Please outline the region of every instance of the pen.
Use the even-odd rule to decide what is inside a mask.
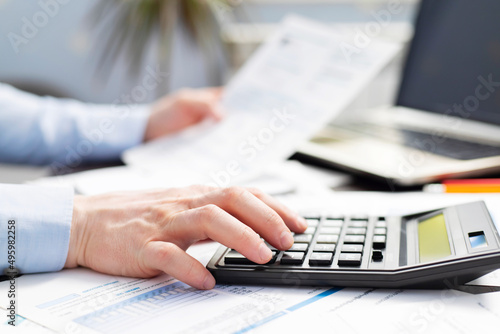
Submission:
[[[430,184],[424,186],[423,191],[427,192],[438,193],[493,193],[500,192],[500,179],[455,179],[453,180],[446,180],[439,184]]]

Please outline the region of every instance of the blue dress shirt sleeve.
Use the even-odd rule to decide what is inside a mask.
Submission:
[[[1,272],[8,267],[8,245],[13,241],[12,227],[9,231],[8,226],[15,226],[15,240],[14,244],[15,256],[15,267],[22,273],[28,273],[45,272],[61,270],[64,266],[68,252],[70,234],[73,209],[73,192],[72,188],[31,186],[25,185],[12,185],[0,184],[0,268]]]
[[[89,104],[67,99],[58,99],[50,97],[41,97],[18,90],[11,86],[0,83],[0,162],[23,164],[48,165],[58,168],[66,167],[73,168],[84,162],[95,162],[117,160],[125,149],[132,147],[142,142],[149,114],[150,107],[137,105],[111,105]]]

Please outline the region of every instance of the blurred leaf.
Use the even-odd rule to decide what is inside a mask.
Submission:
[[[174,30],[180,16],[202,49],[208,60],[214,55],[214,41],[217,25],[212,10],[230,10],[234,1],[228,0],[102,0],[97,3],[92,14],[92,26],[102,27],[102,34],[98,41],[99,56],[97,69],[99,74],[109,78],[116,60],[123,52],[128,62],[128,72],[132,75],[138,74],[144,61],[144,57],[148,51],[148,46],[154,43],[158,45],[158,57],[167,69],[170,64],[171,52]]]

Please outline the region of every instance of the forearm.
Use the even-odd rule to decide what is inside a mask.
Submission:
[[[57,99],[48,97],[39,97],[19,91],[9,86],[0,84],[0,106],[2,110],[0,114],[0,129],[2,133],[0,140],[0,162],[23,163],[42,165],[52,164],[56,167],[75,167],[83,162],[116,160],[124,150],[142,142],[149,113],[149,107],[143,106],[128,106],[87,104],[72,100]]]

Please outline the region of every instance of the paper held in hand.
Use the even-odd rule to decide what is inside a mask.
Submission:
[[[171,175],[191,173],[194,182],[227,186],[250,178],[258,174],[261,169],[270,164],[283,161],[293,154],[300,143],[310,138],[328,122],[341,112],[401,49],[400,45],[373,40],[364,48],[356,48],[352,36],[337,33],[329,27],[291,15],[287,18],[278,30],[251,58],[228,85],[223,96],[222,104],[227,113],[225,119],[217,124],[201,124],[177,135],[170,136],[127,151],[122,156],[127,164],[165,172]]]

